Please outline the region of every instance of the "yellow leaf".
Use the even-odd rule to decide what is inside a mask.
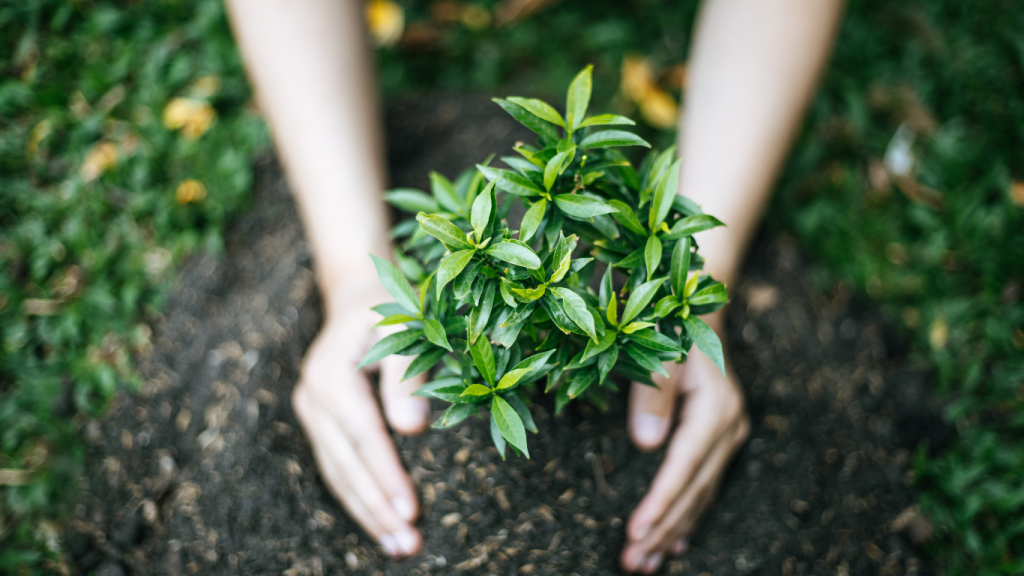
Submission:
[[[641,115],[647,123],[656,128],[665,129],[671,129],[675,128],[679,112],[679,106],[669,94],[659,88],[655,87],[648,91],[644,97],[637,102]]]
[[[174,130],[181,129],[181,133],[187,138],[194,139],[201,137],[212,125],[216,119],[216,112],[210,104],[205,101],[187,98],[175,98],[168,103],[164,110],[163,117],[163,123],[168,130]]]
[[[179,184],[176,190],[175,197],[176,201],[180,204],[184,204],[198,202],[206,197],[206,190],[204,185],[196,179],[186,179]]]
[[[940,350],[946,347],[948,339],[949,327],[944,318],[940,316],[933,323],[929,335],[929,343],[934,350]]]
[[[390,0],[371,0],[365,4],[364,13],[369,31],[376,45],[381,46],[391,46],[395,44],[401,39],[404,28],[404,12],[402,8]]]
[[[1018,206],[1024,208],[1024,182],[1012,182],[1010,189],[1010,196],[1012,201]]]
[[[651,67],[645,58],[641,56],[626,56],[623,61],[621,72],[620,89],[626,96],[635,102],[643,100],[649,91],[656,88]]]
[[[87,155],[80,170],[81,177],[87,181],[92,181],[116,165],[118,158],[118,152],[117,148],[112,142],[102,141],[94,145]]]
[[[26,144],[26,156],[30,161],[34,160],[38,152],[39,145],[43,139],[47,137],[52,132],[52,124],[49,119],[44,119],[34,127]]]

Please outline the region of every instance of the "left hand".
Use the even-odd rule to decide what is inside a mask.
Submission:
[[[686,363],[666,365],[670,378],[653,375],[659,389],[634,382],[631,389],[629,426],[632,440],[641,450],[654,450],[663,443],[669,432],[676,396],[683,395],[683,403],[679,413],[680,424],[673,435],[665,458],[647,494],[633,513],[627,525],[627,543],[621,554],[620,562],[625,571],[651,574],[659,568],[666,555],[679,555],[687,549],[689,538],[702,514],[713,501],[724,472],[731,458],[748,437],[750,426],[740,387],[730,366],[726,365],[727,377],[723,377],[711,360],[693,347]]]

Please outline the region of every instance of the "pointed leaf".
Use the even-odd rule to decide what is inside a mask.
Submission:
[[[677,242],[673,250],[671,261],[670,277],[672,290],[674,294],[678,295],[682,294],[687,277],[691,255],[690,249],[691,245],[691,240],[688,236]]]
[[[504,438],[501,434],[497,424],[497,420],[493,412],[490,419],[490,432],[492,440],[503,461],[505,460],[506,448],[506,442]]]
[[[543,219],[548,205],[547,200],[542,198],[533,204],[523,217],[520,228],[520,241],[527,242],[531,239],[538,229]]]
[[[697,233],[720,226],[724,226],[724,223],[712,216],[704,214],[700,214],[683,218],[675,222],[668,233],[662,237],[666,240],[671,240],[685,236],[691,236]]]
[[[421,374],[429,370],[439,363],[447,352],[445,349],[434,347],[432,349],[420,354],[410,363],[400,381],[404,381]]]
[[[523,422],[525,429],[533,433],[537,433],[538,429],[534,421],[531,413],[525,403],[521,400],[517,394],[513,393],[511,394],[507,394],[502,396],[513,408],[520,417]]]
[[[483,377],[489,385],[493,385],[496,374],[496,367],[493,352],[491,345],[486,338],[479,338],[471,345],[470,352],[475,364]]]
[[[617,296],[613,292],[608,304],[606,311],[606,316],[610,324],[615,327],[619,326],[617,318],[618,313],[617,310],[618,304],[618,300]]]
[[[499,189],[514,195],[528,197],[539,195],[544,192],[528,178],[517,173],[502,169],[485,167],[479,164],[477,168],[488,178],[493,180]]]
[[[615,296],[612,275],[612,267],[607,266],[601,280],[599,290],[599,308],[607,309],[609,303]]]
[[[570,399],[574,399],[583,393],[596,379],[598,374],[593,369],[583,369],[575,372],[567,390],[567,394]]]
[[[443,348],[450,352],[453,350],[447,339],[446,333],[442,324],[437,319],[425,319],[424,333],[427,339],[434,344]]]
[[[698,348],[709,358],[711,359],[720,370],[723,376],[725,376],[724,365],[724,357],[721,342],[716,333],[701,319],[691,315],[683,320],[683,324],[687,334]]]
[[[548,162],[545,168],[543,177],[546,190],[550,191],[556,180],[557,176],[561,175],[574,158],[576,150],[575,145],[571,149],[557,154]]]
[[[512,371],[519,370],[527,370],[527,373],[524,374],[521,379],[527,379],[533,377],[535,372],[543,367],[552,354],[556,351],[553,349],[548,351],[536,354],[521,361],[513,367]]]
[[[598,340],[593,317],[587,308],[584,300],[574,292],[566,288],[551,287],[550,290],[562,299],[563,309],[568,317],[593,340]]]
[[[496,390],[504,390],[514,386],[530,372],[532,371],[532,368],[523,368],[519,369],[514,369],[509,371],[503,375],[498,384]]]
[[[630,340],[650,349],[661,352],[683,352],[682,346],[671,338],[652,329],[647,328],[636,331],[629,335]]]
[[[405,276],[398,268],[389,262],[374,255],[370,255],[374,263],[379,280],[390,295],[395,298],[396,302],[409,312],[417,316],[422,316],[422,311],[419,304],[419,300]]]
[[[420,320],[418,318],[405,314],[394,314],[386,317],[373,326],[378,327],[389,326],[411,322]]]
[[[423,330],[414,329],[400,332],[386,336],[372,346],[358,366],[360,368],[378,361],[383,358],[390,355],[401,351],[407,348],[417,341],[423,334]]]
[[[672,165],[667,175],[662,180],[655,192],[652,202],[649,218],[649,227],[652,231],[657,229],[664,221],[672,205],[674,199],[678,192],[679,176],[681,160],[676,160]]]
[[[442,260],[438,269],[436,292],[439,301],[442,290],[449,282],[457,277],[471,260],[476,251],[473,248],[451,253]]]
[[[453,214],[462,215],[466,215],[459,195],[454,186],[447,178],[440,174],[432,171],[429,175],[431,183],[431,189],[434,196],[442,208]]]
[[[696,290],[697,286],[699,282],[699,272],[694,272],[696,273],[692,274],[685,284],[683,292],[680,297],[682,299],[689,298]]]
[[[471,344],[477,341],[484,331],[489,321],[493,306],[496,289],[493,282],[488,281],[484,283],[482,298],[479,304],[471,309],[469,317],[468,330],[468,336]]]
[[[466,387],[460,377],[449,377],[439,379],[428,383],[420,387],[413,395],[428,398],[436,398],[451,403],[455,403],[460,402],[461,394]]]
[[[647,141],[632,133],[619,130],[606,130],[590,134],[584,138],[579,143],[579,147],[585,149],[605,148],[615,146],[641,146],[649,148],[651,147]]]
[[[628,344],[625,348],[628,355],[644,368],[649,371],[656,372],[667,377],[668,374],[659,358],[654,353],[634,344]]]
[[[569,132],[573,132],[584,120],[591,96],[592,86],[592,65],[588,65],[578,73],[569,86],[567,97],[566,112],[566,116]]]
[[[603,384],[607,376],[614,367],[618,359],[618,354],[619,348],[617,344],[613,344],[604,352],[598,357],[599,385]]]
[[[540,268],[541,262],[539,258],[530,248],[512,242],[504,241],[496,244],[486,249],[485,253],[495,258],[515,265],[534,270]]]
[[[478,411],[478,404],[463,403],[461,404],[454,404],[445,411],[431,427],[434,429],[444,429],[453,427],[464,421],[467,418]]]
[[[635,125],[635,122],[628,118],[623,116],[611,114],[603,114],[588,118],[578,125],[579,128],[601,125]]]
[[[645,248],[645,262],[647,269],[647,280],[649,281],[654,275],[660,265],[662,253],[662,246],[661,242],[653,232],[648,238]]]
[[[551,106],[542,100],[517,97],[510,97],[505,99],[516,104],[517,104],[536,116],[546,121],[562,127],[566,127],[564,121],[559,113]]]
[[[623,327],[621,331],[625,334],[631,334],[637,331],[654,326],[654,323],[646,322],[634,321]]]
[[[545,136],[553,140],[557,140],[559,136],[557,127],[549,122],[541,119],[520,105],[510,101],[496,98],[493,100],[516,120],[532,131],[541,136]]]
[[[663,318],[667,316],[682,305],[674,295],[668,295],[661,299],[655,306],[655,316],[658,318]]]
[[[553,199],[558,208],[567,215],[579,219],[584,219],[603,214],[613,213],[615,209],[602,201],[597,199],[577,194],[560,194],[553,197]]]
[[[436,200],[422,191],[410,188],[397,188],[385,192],[384,197],[385,201],[402,210],[414,214],[421,212],[430,213],[436,213],[440,211],[440,205]]]
[[[492,415],[502,436],[511,444],[522,452],[529,458],[524,425],[517,412],[500,396],[495,395],[492,400],[491,407]]]
[[[490,220],[492,209],[492,191],[495,183],[492,181],[475,200],[472,206],[470,219],[476,236],[476,240],[478,243],[482,241],[485,230]]]
[[[543,284],[535,288],[530,289],[520,288],[509,288],[512,292],[526,301],[531,302],[540,298],[545,294],[546,286]]]
[[[716,283],[697,292],[688,298],[686,302],[692,306],[721,303],[728,301],[728,296],[726,286],[720,283]]]
[[[643,227],[632,208],[625,203],[615,199],[607,200],[608,204],[617,210],[611,214],[614,219],[626,228],[640,235],[647,235],[647,231]]]
[[[632,292],[626,304],[620,323],[626,325],[640,314],[653,298],[665,278],[661,278],[643,283]]]
[[[462,397],[472,396],[477,397],[488,396],[492,393],[492,389],[481,384],[472,384],[464,390],[461,394]]]
[[[615,342],[617,333],[609,329],[599,341],[589,340],[582,356],[580,363],[590,359],[590,358],[603,352],[612,346]]]
[[[474,247],[467,238],[466,233],[443,217],[438,215],[430,215],[423,213],[417,214],[417,220],[420,224],[421,228],[429,234],[439,240],[452,251],[473,249]]]

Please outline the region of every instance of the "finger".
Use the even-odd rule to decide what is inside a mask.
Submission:
[[[655,450],[664,442],[669,430],[676,396],[679,387],[674,372],[675,363],[666,363],[666,367],[672,377],[668,378],[656,373],[653,378],[657,388],[634,382],[631,388],[629,403],[629,430],[633,443],[642,450]]]
[[[301,407],[302,419],[312,429],[309,434],[314,441],[319,463],[334,493],[381,544],[393,555],[406,555],[415,553],[420,547],[421,539],[418,533],[406,523],[389,500],[382,486],[361,457],[355,445],[358,441],[350,436],[331,406],[336,406],[337,397],[328,397],[326,404],[310,406],[308,396],[304,399],[301,394],[296,407]],[[323,442],[328,437],[331,442]]]
[[[360,373],[356,381],[341,402],[331,404],[334,417],[344,430],[347,437],[352,440],[359,459],[369,471],[383,490],[391,507],[404,522],[412,522],[418,514],[418,504],[415,491],[386,429],[377,404],[370,391],[370,384]]]
[[[716,419],[720,416],[714,412],[713,394],[708,394],[706,389],[699,389],[688,395],[685,401],[682,418],[669,446],[666,458],[655,477],[648,493],[634,512],[629,522],[627,533],[631,541],[638,542],[645,539],[649,531],[670,507],[693,477],[719,434]]]
[[[426,426],[428,420],[430,407],[429,400],[411,395],[427,381],[423,374],[401,381],[414,357],[393,355],[381,360],[380,375],[381,397],[388,422],[395,431],[404,434],[414,434],[422,431]]]

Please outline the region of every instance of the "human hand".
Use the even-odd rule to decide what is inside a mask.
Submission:
[[[372,329],[375,321],[370,306],[391,300],[381,289],[361,298],[337,299],[345,303],[340,308],[331,307],[322,329],[306,354],[300,380],[293,393],[293,406],[313,449],[318,466],[327,486],[357,522],[394,557],[416,554],[423,543],[420,534],[411,524],[419,512],[416,494],[388,434],[367,375],[357,367],[367,349],[389,329]],[[379,362],[381,395],[389,425],[400,433],[409,434],[421,431],[427,423],[429,404],[427,400],[409,395],[423,384],[423,376],[399,382],[413,357],[392,355]]]
[[[739,385],[730,366],[725,366],[728,377],[724,378],[711,360],[693,347],[686,363],[665,365],[671,377],[665,378],[655,373],[654,378],[660,389],[636,383],[631,386],[629,432],[635,444],[643,450],[654,450],[663,443],[669,432],[676,395],[681,394],[684,400],[679,413],[680,422],[670,442],[665,459],[654,480],[648,493],[633,513],[627,525],[627,543],[621,554],[620,563],[626,571],[650,574],[657,570],[667,554],[680,555],[686,550],[689,538],[702,514],[713,501],[727,464],[749,434],[750,426]]]

